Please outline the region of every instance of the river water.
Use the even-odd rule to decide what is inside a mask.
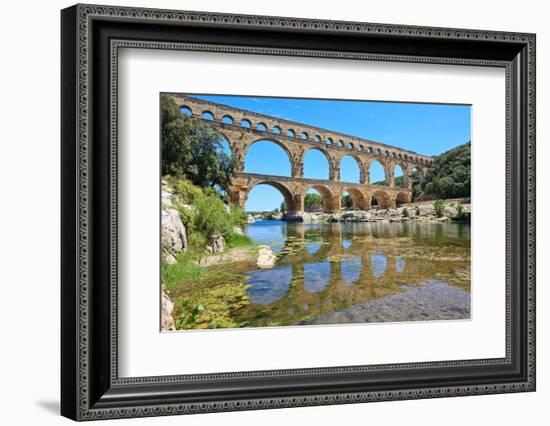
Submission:
[[[278,259],[275,268],[247,270],[249,304],[238,312],[238,320],[251,327],[323,324],[463,319],[470,319],[470,225],[452,223],[428,224],[415,222],[389,223],[385,222],[337,224],[308,224],[277,221],[258,221],[247,226],[245,233],[257,244],[268,244],[277,253]]]

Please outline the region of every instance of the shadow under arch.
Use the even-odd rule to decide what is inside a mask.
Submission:
[[[323,200],[323,212],[333,212],[339,210],[339,202],[337,206],[337,200],[332,190],[328,186],[321,184],[315,184],[307,187],[301,197],[304,198],[308,190],[313,189],[318,192],[321,196]]]
[[[378,207],[385,209],[389,207],[390,205],[390,198],[387,192],[382,190],[378,190],[374,192],[373,191],[372,197],[376,200]]]
[[[408,203],[410,202],[409,195],[408,193],[402,191],[398,193],[396,197],[396,204],[397,206]]]
[[[344,189],[344,191],[347,191],[351,198],[352,202],[352,208],[355,209],[361,209],[361,210],[365,209],[370,208],[370,201],[366,195],[358,188],[353,187],[349,187]]]

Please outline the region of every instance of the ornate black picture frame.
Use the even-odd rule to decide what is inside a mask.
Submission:
[[[85,5],[77,5],[61,11],[62,41],[62,148],[62,268],[61,301],[62,339],[61,414],[75,420],[84,420],[255,409],[529,391],[535,391],[535,35],[517,33],[314,20]],[[352,366],[178,376],[119,378],[117,364],[117,84],[117,52],[120,47],[171,49],[301,56],[502,67],[506,70],[507,138],[506,163],[506,354],[505,358],[422,363]]]

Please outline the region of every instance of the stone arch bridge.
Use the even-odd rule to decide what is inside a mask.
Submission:
[[[420,180],[424,179],[434,159],[414,152],[378,142],[276,117],[245,110],[184,95],[172,94],[183,113],[203,120],[219,130],[225,138],[237,163],[237,173],[229,188],[229,199],[231,203],[244,207],[249,192],[255,185],[266,184],[275,187],[283,194],[288,213],[300,213],[304,211],[305,192],[313,188],[320,193],[324,201],[324,212],[339,212],[341,208],[341,197],[346,190],[349,194],[355,208],[366,209],[371,208],[371,200],[375,199],[380,208],[389,208],[412,201],[412,178],[415,171]],[[270,141],[281,147],[288,156],[291,167],[291,176],[287,177],[248,173],[244,173],[244,161],[249,148],[258,141]],[[303,178],[304,159],[307,151],[312,149],[319,150],[325,157],[329,165],[329,180]],[[342,160],[347,156],[354,158],[359,166],[360,176],[360,183],[340,182],[340,167]],[[383,167],[385,184],[374,185],[370,183],[370,166],[377,160]],[[403,174],[403,187],[397,187],[394,183],[395,169],[398,164],[402,168]]]

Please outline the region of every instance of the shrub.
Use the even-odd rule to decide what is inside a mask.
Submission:
[[[232,227],[237,227],[243,229],[245,226],[247,222],[247,216],[244,212],[243,209],[238,206],[234,206],[230,208],[230,220]]]
[[[443,200],[438,199],[433,203],[436,216],[438,217],[442,217],[443,216],[444,208],[445,207],[444,204]]]
[[[405,208],[407,207],[403,208],[402,215],[403,217],[407,217],[407,218],[409,217],[409,213],[407,208]]]
[[[418,217],[420,214],[420,209],[417,205],[416,211],[417,212],[415,212]]]
[[[225,205],[221,199],[215,196],[209,195],[204,195],[197,198],[193,204],[195,211],[193,215],[194,229],[202,233],[207,237],[211,237],[217,234],[225,235],[232,231],[231,226],[230,215],[227,213]]]
[[[174,185],[174,192],[180,197],[181,201],[185,204],[193,204],[196,199],[203,195],[203,191],[198,187],[194,185],[190,182],[184,179],[178,179]]]

